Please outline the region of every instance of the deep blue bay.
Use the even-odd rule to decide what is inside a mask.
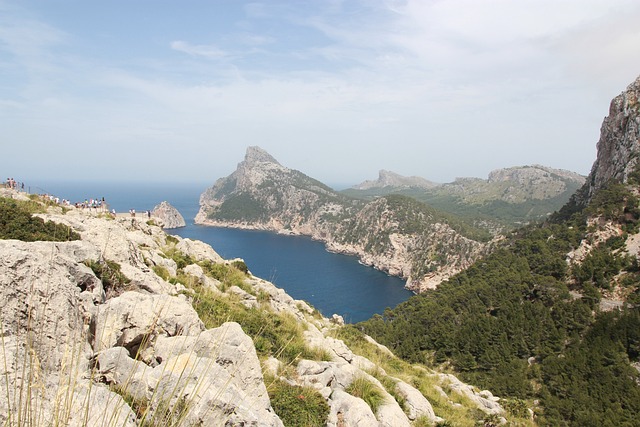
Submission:
[[[404,281],[363,265],[354,257],[327,252],[323,243],[303,236],[287,236],[269,232],[200,226],[192,223],[198,209],[199,196],[209,184],[92,183],[88,182],[76,183],[49,182],[32,186],[31,192],[46,192],[75,202],[90,198],[105,198],[110,207],[119,212],[128,212],[130,208],[142,213],[165,200],[181,212],[187,223],[186,227],[167,231],[178,236],[200,240],[209,244],[224,258],[242,258],[254,275],[270,281],[296,299],[301,299],[309,302],[326,316],[336,313],[342,315],[347,322],[356,322],[368,319],[376,313],[382,314],[385,308],[393,307],[409,298],[413,294],[404,288]]]

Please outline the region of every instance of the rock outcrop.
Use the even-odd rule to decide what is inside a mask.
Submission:
[[[626,183],[630,176],[638,170],[638,157],[640,153],[640,76],[626,88],[627,89],[611,101],[608,115],[602,123],[600,138],[597,144],[597,157],[586,183],[577,196],[577,202],[585,206],[596,192],[605,187],[611,180]]]
[[[155,206],[151,213],[151,216],[158,221],[160,226],[165,229],[171,229],[178,228],[186,226],[186,223],[183,217],[178,210],[166,201],[162,201],[159,205]]]

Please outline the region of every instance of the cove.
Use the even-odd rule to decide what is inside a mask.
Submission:
[[[404,281],[367,266],[361,265],[355,257],[328,252],[322,243],[303,236],[288,236],[270,232],[201,226],[191,224],[181,229],[171,230],[171,233],[183,237],[200,240],[211,245],[224,259],[243,258],[251,273],[273,283],[282,288],[295,299],[301,299],[310,303],[324,315],[329,317],[334,313],[342,315],[347,323],[354,323],[365,320],[376,314],[382,314],[387,307],[392,308],[409,298],[413,294],[404,288]]]
[[[166,231],[176,235],[202,241],[210,245],[224,258],[243,258],[254,275],[270,281],[296,299],[305,300],[329,317],[334,313],[342,315],[346,322],[354,323],[365,320],[376,314],[382,314],[387,307],[393,308],[414,294],[404,288],[404,281],[358,263],[355,257],[327,252],[323,243],[301,236],[289,236],[268,232],[199,226],[192,223],[199,208],[199,196],[206,187],[203,183],[178,183],[68,182],[46,181],[30,184],[31,192],[52,194],[75,201],[81,201],[87,198],[105,198],[110,207],[119,212],[125,212],[133,208],[140,212],[150,209],[165,199],[179,210],[187,223],[187,227]]]

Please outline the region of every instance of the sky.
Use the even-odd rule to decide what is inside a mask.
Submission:
[[[376,178],[380,169],[449,183],[457,177],[485,177],[492,169],[537,164],[588,174],[595,159],[599,130],[611,100],[640,75],[640,1],[630,0],[315,0],[246,2],[237,0],[108,0],[0,0],[0,179],[11,177],[23,181],[62,180],[154,182],[212,182],[234,171],[249,146],[260,145],[283,164],[331,185],[349,185]]]

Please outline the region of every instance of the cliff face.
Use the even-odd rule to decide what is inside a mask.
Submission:
[[[442,421],[438,414],[493,414],[505,413],[489,391],[479,392],[452,376],[407,364],[402,379],[388,375],[384,368],[405,366],[388,349],[361,335],[357,345],[388,365],[377,364],[351,350],[339,337],[344,329],[336,315],[333,322],[319,315],[303,301],[297,301],[272,284],[234,267],[244,265],[240,260],[224,261],[212,248],[201,242],[166,235],[159,227],[147,224],[144,219],[108,219],[79,210],[50,207],[40,218],[65,225],[80,234],[82,240],[67,242],[0,240],[0,297],[7,308],[0,318],[2,334],[0,357],[0,424],[17,425],[18,416],[37,426],[54,419],[61,425],[77,426],[198,425],[225,425],[280,426],[312,407],[314,422],[327,425],[410,426],[412,420]],[[370,407],[349,388],[357,380],[370,382],[383,398],[379,407]],[[460,394],[472,403],[466,408],[452,401]],[[354,331],[348,329],[344,336],[353,337]],[[0,195],[12,197],[17,195],[6,191]]]
[[[626,183],[629,178],[638,167],[638,157],[640,153],[640,76],[628,86],[626,90],[612,100],[608,116],[604,119],[601,129],[600,139],[597,144],[597,158],[585,185],[578,195],[578,202],[586,205],[597,191],[603,188],[611,181]]]
[[[245,159],[230,176],[220,179],[202,194],[200,200],[201,207],[195,221],[199,224],[268,230],[276,232],[307,235],[325,242],[329,250],[358,256],[363,263],[406,279],[408,288],[418,292],[435,285],[441,280],[466,267],[486,250],[485,244],[454,229],[442,215],[407,197],[390,196],[367,202],[345,196],[300,172],[286,168],[258,147],[249,147]]]

